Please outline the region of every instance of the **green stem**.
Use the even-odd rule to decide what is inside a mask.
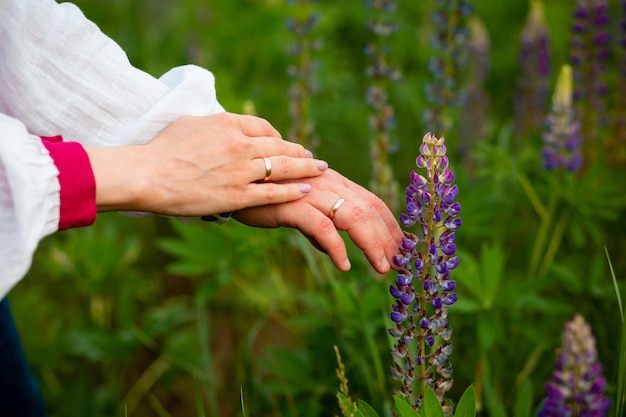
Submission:
[[[558,196],[556,192],[552,192],[548,205],[546,215],[542,219],[533,249],[530,265],[528,271],[528,277],[532,278],[536,276],[541,259],[546,243],[548,237],[548,233],[551,227],[552,219],[558,203]]]
[[[518,177],[519,182],[526,193],[533,207],[542,221],[545,221],[548,216],[548,213],[537,194],[532,185],[528,179],[524,174],[520,174]]]
[[[561,215],[553,231],[552,236],[548,245],[546,251],[543,262],[539,270],[539,275],[542,276],[546,273],[548,268],[552,262],[557,252],[567,225],[569,221],[570,215],[569,211],[567,211]]]

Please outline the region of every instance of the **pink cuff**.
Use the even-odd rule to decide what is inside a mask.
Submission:
[[[92,225],[95,221],[97,212],[96,207],[96,188],[95,179],[88,156],[81,144],[74,142],[64,142],[61,135],[50,137],[41,137],[44,145],[49,152],[59,172],[60,194],[60,211],[59,230]]]

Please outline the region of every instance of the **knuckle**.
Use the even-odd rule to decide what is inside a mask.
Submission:
[[[354,205],[350,210],[350,214],[352,218],[352,219],[358,223],[365,223],[368,219],[368,215],[366,211],[362,207],[358,205]]]
[[[278,167],[281,173],[288,176],[291,173],[292,169],[289,159],[284,157],[279,157],[277,163],[278,161]]]
[[[241,137],[234,135],[234,136],[223,142],[227,152],[232,153],[239,153],[247,151],[250,146],[250,144]]]
[[[277,201],[281,195],[279,186],[275,184],[267,184],[266,191],[266,198],[271,202]]]
[[[317,221],[316,224],[316,228],[314,229],[318,230],[320,235],[326,235],[337,230],[334,224],[330,219],[325,216],[320,216]]]
[[[380,211],[386,209],[386,205],[384,201],[379,197],[376,195],[372,193],[371,195],[370,202],[375,210]]]
[[[394,252],[398,250],[399,246],[397,241],[392,237],[394,236],[389,236],[385,241],[383,246],[387,248],[392,249]]]
[[[373,252],[376,253],[381,252],[384,250],[384,246],[382,241],[377,239],[375,239],[367,243],[371,246],[370,247],[369,249]]]
[[[256,121],[258,125],[259,129],[260,129],[268,133],[274,132],[274,128],[269,121],[265,119],[260,117],[256,117]]]

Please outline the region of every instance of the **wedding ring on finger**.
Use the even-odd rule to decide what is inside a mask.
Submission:
[[[345,199],[341,198],[339,198],[333,206],[330,211],[328,216],[331,220],[334,218],[337,211],[345,201]]]
[[[272,167],[269,158],[265,157],[263,157],[263,159],[265,167],[265,175],[263,179],[264,183],[265,182],[269,181],[272,173]]]

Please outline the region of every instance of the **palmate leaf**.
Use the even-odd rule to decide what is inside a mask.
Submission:
[[[341,412],[344,417],[357,416],[358,410],[356,406],[353,401],[341,392],[337,392],[336,394]]]
[[[358,400],[358,411],[356,415],[356,416],[371,417],[379,417],[378,413],[368,404],[364,401],[362,400]]]
[[[465,391],[462,396],[457,405],[454,416],[457,417],[475,417],[476,411],[476,402],[475,391],[473,385],[470,385]]]
[[[395,410],[399,417],[420,417],[417,411],[415,411],[402,394],[397,394],[394,398],[395,406]]]
[[[368,404],[364,401],[359,399],[357,405],[349,398],[342,393],[338,391],[336,394],[343,417],[379,417],[378,413]]]
[[[442,406],[437,397],[435,393],[431,387],[427,385],[426,390],[424,401],[419,410],[418,415],[422,417],[445,417],[445,415]]]

